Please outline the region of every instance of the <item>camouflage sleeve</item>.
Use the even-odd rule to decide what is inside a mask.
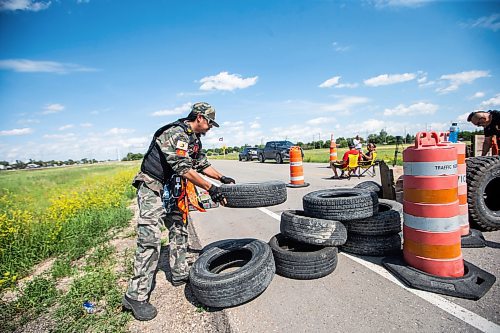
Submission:
[[[182,175],[193,168],[193,160],[189,156],[187,149],[189,141],[189,138],[182,128],[176,126],[170,128],[161,134],[157,139],[157,141],[168,163],[175,173]],[[185,147],[185,150],[180,148]]]
[[[211,165],[206,156],[205,153],[204,153],[200,151],[198,155],[198,158],[195,160],[194,167],[195,168],[197,172],[202,172],[203,170]]]

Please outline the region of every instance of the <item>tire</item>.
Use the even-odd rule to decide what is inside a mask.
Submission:
[[[281,234],[277,234],[271,238],[269,243],[273,253],[276,269],[276,273],[282,276],[294,279],[305,280],[315,279],[326,276],[334,271],[337,265],[338,258],[337,255],[338,251],[336,247],[325,247],[314,245],[300,243],[288,238]]]
[[[251,158],[248,154],[246,157],[246,161],[250,161],[251,159]]]
[[[263,155],[261,154],[259,154],[258,157],[258,159],[260,163],[264,163],[265,161],[265,159]]]
[[[286,183],[279,181],[267,181],[269,182],[255,183],[247,183],[228,185],[221,185],[220,188],[227,201],[226,207],[239,208],[250,208],[270,206],[281,204],[287,200],[287,196]]]
[[[364,181],[354,186],[354,188],[358,188],[365,189],[375,192],[379,198],[382,198],[382,186],[377,183],[374,181]]]
[[[283,159],[281,155],[279,154],[277,154],[276,157],[276,163],[279,164],[283,164]]]
[[[238,156],[238,160],[241,161],[242,161],[242,157],[240,156]]]
[[[354,234],[372,236],[398,234],[402,230],[401,226],[403,205],[395,201],[383,199],[379,199],[379,208],[377,213],[370,217],[364,219],[352,220],[344,222],[344,224],[347,229],[349,235]]]
[[[397,253],[401,251],[401,238],[399,234],[376,236],[357,235],[353,234],[349,234],[346,243],[339,248],[345,252],[361,255],[374,256],[384,256]]]
[[[223,308],[242,304],[256,297],[264,291],[271,282],[275,272],[275,266],[272,251],[267,243],[255,239],[240,239],[223,242],[209,249],[198,258],[190,270],[189,281],[193,293],[200,303],[210,307]]]
[[[321,190],[308,193],[303,198],[303,206],[306,215],[312,217],[331,220],[342,221],[340,222],[356,219],[360,219],[373,216],[378,210],[378,198],[375,193],[364,189],[350,188],[338,188]]]
[[[484,231],[491,231],[500,230],[500,194],[500,158],[496,155],[491,157],[478,157],[466,159],[467,169],[466,175],[467,189],[467,198],[469,217],[469,222],[473,225]]]
[[[303,211],[295,210],[288,210],[283,212],[281,216],[280,229],[281,234],[289,238],[302,243],[327,246],[338,246],[344,244],[347,238],[347,231],[344,225],[340,221],[329,220],[307,217]]]

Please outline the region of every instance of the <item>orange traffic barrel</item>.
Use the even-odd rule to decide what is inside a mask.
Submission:
[[[466,164],[465,160],[466,152],[466,143],[449,143],[453,146],[456,147],[457,151],[458,187],[459,212],[459,216],[461,228],[461,235],[464,236],[468,235],[470,230],[468,218],[467,190],[466,175]]]
[[[331,136],[330,147],[330,159],[329,157],[330,165],[332,164],[332,163],[337,161],[337,149],[336,144],[333,137],[333,133]]]
[[[457,148],[447,143],[441,142],[438,132],[420,132],[416,134],[415,145],[403,150],[403,169],[404,173],[403,192],[403,212],[404,218],[403,235],[404,239],[403,250],[404,259],[410,266],[432,275],[444,277],[460,277],[464,275],[464,265],[461,250],[461,229],[459,217],[458,183],[457,172]]]
[[[302,159],[302,151],[300,147],[296,146],[292,146],[289,151],[290,159],[290,183],[286,185],[289,187],[304,187],[309,186],[309,183],[305,183],[304,178],[303,166]]]
[[[452,143],[448,141],[449,136],[449,132],[441,132],[439,135],[441,143],[445,143],[453,146],[457,148],[457,165],[458,187],[459,213],[459,217],[461,229],[461,236],[467,236],[470,230],[468,218],[467,190],[466,177],[466,165],[465,161],[466,155],[466,144],[460,142],[456,143]]]

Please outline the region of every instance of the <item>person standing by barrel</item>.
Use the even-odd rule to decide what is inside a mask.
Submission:
[[[486,156],[489,151],[491,147],[495,148],[494,149],[493,155],[498,155],[498,148],[500,145],[500,111],[496,110],[491,110],[487,111],[479,111],[471,112],[468,117],[466,121],[470,122],[476,126],[484,127],[484,132],[485,138],[482,149],[482,156]]]

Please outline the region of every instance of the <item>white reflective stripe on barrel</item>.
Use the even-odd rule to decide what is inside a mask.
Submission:
[[[446,161],[424,162],[404,162],[403,169],[404,175],[425,176],[429,176],[450,175],[457,174],[457,164],[456,159],[452,161]]]
[[[298,162],[290,162],[290,166],[301,166],[303,165],[302,161]]]
[[[404,218],[404,225],[419,230],[423,230],[433,232],[445,232],[454,231],[460,228],[461,225],[459,220],[458,215],[453,217],[447,218],[435,218],[417,217],[403,212]]]
[[[466,215],[460,215],[458,216],[459,220],[460,227],[461,226],[468,226],[469,224],[468,218],[468,214]]]
[[[289,178],[292,180],[290,181],[304,180],[304,176],[298,176],[297,177],[293,177]]]
[[[458,174],[458,186],[460,186],[465,185],[466,187],[466,175],[464,174]]]

